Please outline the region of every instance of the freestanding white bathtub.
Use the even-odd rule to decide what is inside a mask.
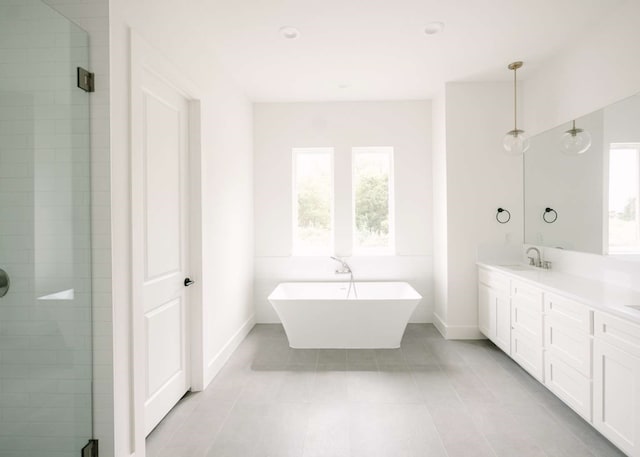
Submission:
[[[277,286],[268,298],[281,320],[288,338],[290,347],[295,348],[398,348],[410,317],[422,297],[407,282],[355,282],[358,298],[355,298],[353,292],[347,297],[350,282],[301,282],[297,283],[282,283]]]

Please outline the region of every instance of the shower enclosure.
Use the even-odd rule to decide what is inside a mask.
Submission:
[[[0,270],[0,405],[0,457],[78,457],[92,436],[92,359],[89,94],[77,87],[77,67],[88,68],[88,34],[39,0],[0,0]]]

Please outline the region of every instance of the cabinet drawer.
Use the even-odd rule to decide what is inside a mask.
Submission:
[[[570,325],[573,325],[590,334],[592,333],[592,311],[585,305],[575,301],[547,292],[544,296],[544,310],[547,315],[563,321]]]
[[[511,298],[512,310],[511,316],[512,320],[512,327],[522,332],[526,333],[537,342],[541,349],[544,343],[543,332],[543,318],[542,313],[539,307],[535,306],[527,299],[520,297],[515,297]]]
[[[545,349],[555,357],[576,370],[584,376],[591,378],[592,374],[592,343],[590,335],[586,332],[579,328],[571,325],[567,325],[563,319],[552,316],[546,316],[545,321]]]
[[[532,375],[543,383],[543,349],[540,341],[517,329],[513,329],[511,335],[512,339],[511,350],[511,355],[513,359]]]
[[[640,357],[640,326],[608,314],[596,311],[594,314],[594,333],[596,338],[599,338],[620,349],[636,357]]]
[[[507,295],[509,294],[510,284],[509,278],[499,273],[492,271],[480,268],[478,271],[479,278],[479,282],[486,285],[491,288],[503,292]]]
[[[542,290],[536,287],[520,281],[512,280],[511,283],[511,296],[518,299],[522,302],[529,302],[531,306],[539,312],[543,312],[543,294]]]
[[[545,384],[548,388],[568,405],[588,421],[592,422],[592,384],[591,380],[555,356],[553,352],[545,352]]]

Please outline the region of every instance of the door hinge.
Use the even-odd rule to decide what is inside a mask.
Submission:
[[[82,67],[77,67],[77,87],[85,91],[90,93],[95,91],[95,74],[90,72]]]
[[[91,439],[86,446],[82,448],[81,453],[81,457],[99,457],[98,450],[98,440],[92,439]]]

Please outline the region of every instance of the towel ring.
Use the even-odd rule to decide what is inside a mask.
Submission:
[[[503,208],[498,208],[497,211],[496,216],[495,216],[497,221],[501,224],[505,224],[509,222],[511,218],[511,215],[509,211]],[[502,213],[506,213],[506,217],[503,216],[502,218],[500,217]]]
[[[553,223],[557,220],[558,216],[558,213],[553,208],[547,207],[544,212],[542,217],[545,222],[551,224],[549,223]],[[547,215],[552,214],[549,216]]]

